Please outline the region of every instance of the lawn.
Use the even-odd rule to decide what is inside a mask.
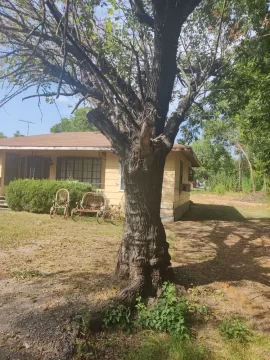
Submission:
[[[1,211],[0,219],[0,359],[66,359],[63,349],[72,337],[72,331],[77,328],[78,316],[102,301],[114,295],[124,285],[113,276],[122,229],[111,224],[99,225],[93,217],[75,222],[61,218],[52,220],[46,215]],[[202,345],[211,350],[212,357],[202,350],[202,359],[269,360],[270,346],[270,298],[269,294],[270,278],[270,209],[267,203],[255,203],[242,202],[231,197],[192,193],[194,203],[188,215],[181,222],[165,225],[178,289],[191,301],[208,306],[212,313],[207,321],[193,326],[194,340],[198,346]],[[165,360],[198,360],[200,355],[178,355],[184,351],[189,352],[166,335],[149,333],[126,334],[121,331],[111,331],[90,336],[91,350],[87,359],[127,360],[154,359],[161,353]],[[252,332],[252,341],[245,345],[223,339],[217,327],[222,320],[234,316],[242,318]],[[78,353],[76,359],[86,359]]]

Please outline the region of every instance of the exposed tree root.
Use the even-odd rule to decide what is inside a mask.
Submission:
[[[107,309],[121,304],[128,307],[134,307],[136,303],[136,298],[143,293],[144,281],[138,279],[122,290],[114,297],[106,301],[101,304],[95,309],[90,312],[90,322],[89,326],[91,330],[97,332],[102,330],[103,320]]]

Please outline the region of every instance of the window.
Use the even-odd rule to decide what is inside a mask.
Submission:
[[[50,172],[50,158],[38,156],[29,156],[27,157],[14,154],[7,154],[6,157],[5,185],[8,185],[10,181],[20,178],[22,179],[26,178],[45,179],[49,178]]]
[[[180,160],[180,167],[179,182],[179,191],[180,193],[183,189],[183,177],[184,165],[182,160]]]
[[[194,181],[194,171],[190,166],[189,168],[189,180],[190,182]]]
[[[121,165],[121,163],[119,163],[120,165],[120,190],[123,191],[125,190],[124,180],[124,176],[123,169]]]
[[[97,158],[91,158],[69,157],[62,157],[57,159],[57,179],[66,179],[70,178],[83,182],[89,183],[99,188],[101,187],[101,167],[102,163],[101,159]]]

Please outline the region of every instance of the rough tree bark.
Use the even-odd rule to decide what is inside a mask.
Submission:
[[[121,157],[121,164],[123,168],[124,181],[125,185],[126,209],[126,219],[123,238],[119,251],[117,267],[117,273],[120,277],[131,278],[138,290],[145,296],[154,296],[161,283],[169,277],[170,261],[170,256],[168,250],[169,246],[166,240],[166,234],[160,216],[160,211],[163,177],[166,155],[164,152],[163,156],[154,157],[145,161],[137,161],[129,155]]]

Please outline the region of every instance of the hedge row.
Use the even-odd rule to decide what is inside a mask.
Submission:
[[[92,185],[78,182],[77,181],[61,180],[43,180],[21,179],[12,181],[9,185],[8,184],[6,197],[8,205],[12,210],[19,211],[25,210],[30,212],[39,213],[48,213],[56,194],[59,189],[64,188],[68,190],[70,194],[70,209],[76,206],[76,201],[80,200],[85,192],[92,191],[93,189]]]

